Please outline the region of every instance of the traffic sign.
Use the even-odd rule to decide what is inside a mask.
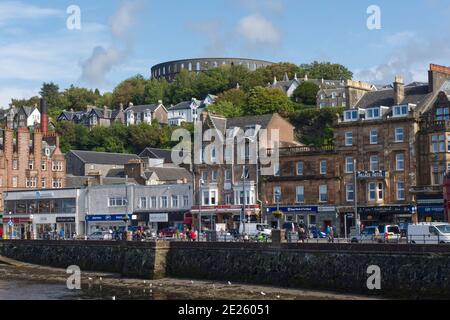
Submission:
[[[8,223],[9,226],[12,227],[14,226],[13,220],[12,222],[11,219]]]

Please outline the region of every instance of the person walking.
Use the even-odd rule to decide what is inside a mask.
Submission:
[[[306,234],[306,232],[303,226],[300,226],[298,230],[299,240],[300,241],[303,243],[305,242]]]
[[[334,229],[331,225],[330,228],[330,242],[334,243]]]
[[[329,243],[330,241],[331,243],[331,234],[330,236],[331,232],[331,228],[328,224],[326,227],[325,234],[326,232],[326,237]]]
[[[195,231],[192,231],[191,234],[191,238],[194,243],[197,239],[197,235]]]

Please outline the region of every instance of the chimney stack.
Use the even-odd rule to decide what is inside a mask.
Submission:
[[[395,78],[394,85],[394,103],[397,105],[401,104],[405,97],[405,87],[403,78],[401,76],[397,75]]]
[[[46,102],[44,98],[41,98],[40,100],[40,104],[41,122],[41,131],[44,135],[48,134],[48,120],[49,122],[48,113],[48,108]]]

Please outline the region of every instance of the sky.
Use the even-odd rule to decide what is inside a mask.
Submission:
[[[13,98],[27,98],[37,95],[43,82],[55,82],[62,90],[72,85],[98,89],[102,92],[111,91],[121,81],[139,73],[149,78],[151,66],[161,62],[177,59],[205,57],[236,57],[262,59],[276,62],[309,63],[313,61],[329,61],[343,64],[354,72],[354,79],[380,84],[392,83],[396,74],[402,75],[406,82],[426,81],[429,63],[450,65],[450,0],[191,0],[21,0],[0,0],[0,107],[6,107]],[[374,16],[373,6],[378,6],[380,15]]]

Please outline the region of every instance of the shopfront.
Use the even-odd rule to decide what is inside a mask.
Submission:
[[[191,211],[193,222],[193,227],[198,228],[200,223],[199,219],[199,215],[201,212],[201,226],[202,230],[214,230],[217,223],[226,225],[227,230],[238,230],[243,212],[244,209],[242,205],[222,205],[220,206],[202,206],[200,211],[198,206],[194,207]],[[247,205],[245,208],[245,212],[244,216],[246,220],[254,223],[261,222],[260,209],[258,205]]]
[[[414,206],[408,205],[402,206],[378,206],[358,207],[358,211],[360,218],[362,226],[370,226],[384,224],[399,224],[412,223],[412,217],[414,210]]]
[[[443,196],[437,195],[433,195],[417,195],[417,208],[418,218],[419,222],[441,222],[445,221],[445,213],[444,200]]]
[[[21,240],[28,239],[32,234],[32,221],[29,215],[28,217],[16,217],[12,218],[6,217],[3,218],[3,234],[6,239],[23,239]]]
[[[334,226],[338,232],[339,226],[337,223],[337,213],[335,206],[280,206],[279,210],[284,213],[282,223],[287,222],[293,222],[306,225],[308,228],[312,228],[316,227],[322,229],[326,228],[328,226]],[[271,206],[266,209],[268,217],[268,222],[274,229],[277,225],[277,218],[272,214],[278,210],[276,206]]]
[[[128,227],[132,225],[132,220],[133,216],[128,214],[128,220],[129,221],[125,222],[125,214],[118,214],[114,215],[87,215],[85,219],[86,227],[88,231],[88,236],[98,231],[106,231],[111,230],[115,231],[124,230],[127,223],[128,223]]]

